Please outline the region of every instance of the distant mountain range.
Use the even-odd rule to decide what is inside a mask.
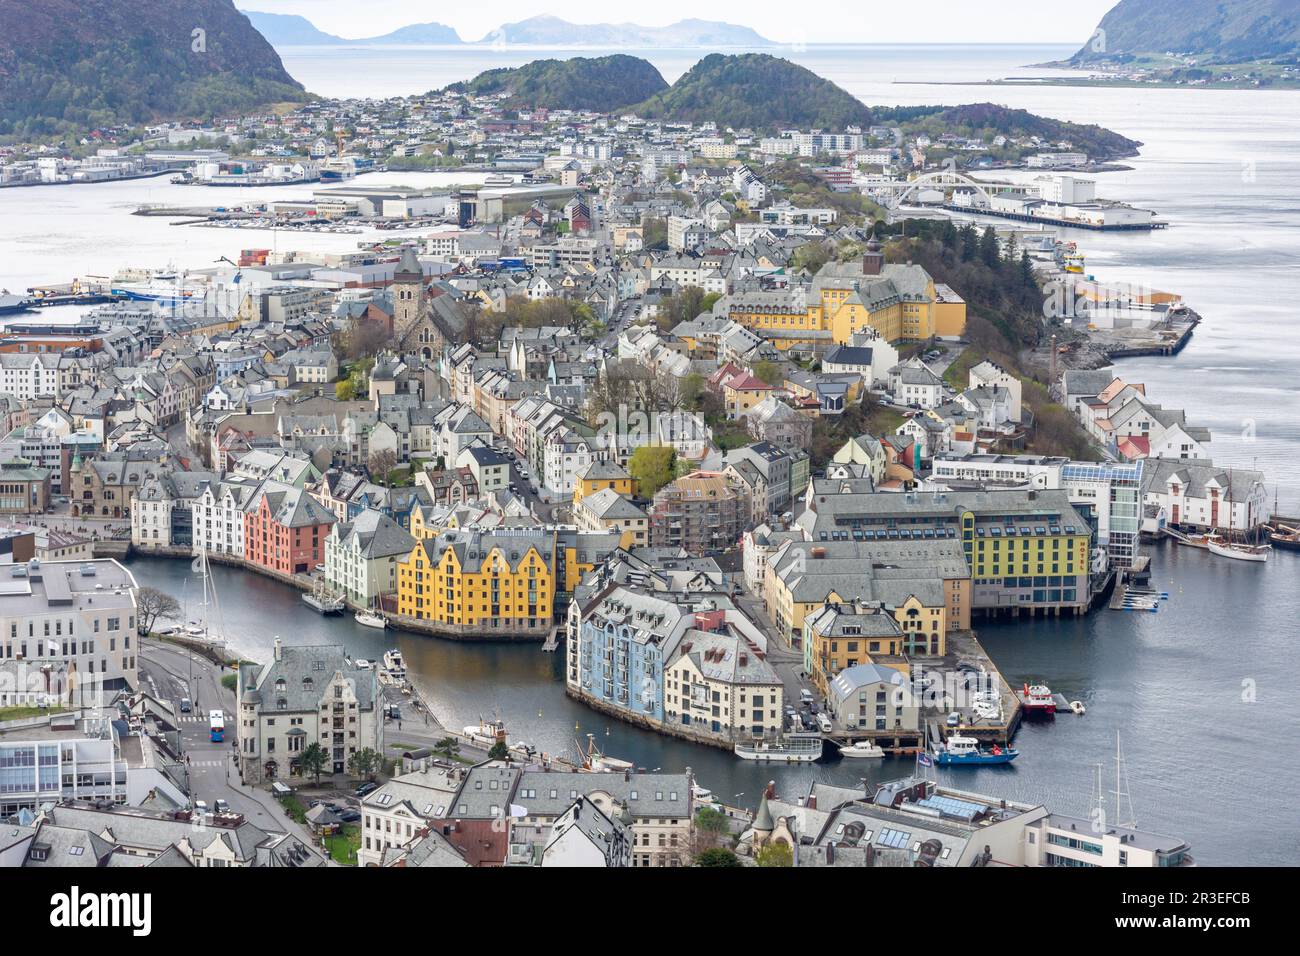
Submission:
[[[683,20],[665,27],[646,27],[633,24],[574,24],[553,16],[541,15],[517,22],[506,24],[492,31],[476,43],[488,45],[503,43],[522,45],[616,48],[768,47],[776,45],[748,27],[696,19]],[[457,45],[465,43],[453,28],[436,22],[409,25],[382,35],[358,39],[341,37],[321,31],[305,17],[245,10],[245,14],[254,27],[273,45],[371,45],[394,44],[429,45]]]
[[[1119,61],[1153,54],[1180,53],[1219,63],[1237,63],[1266,58],[1289,57],[1300,54],[1300,0],[1121,0],[1103,18],[1090,39],[1068,62],[1079,66],[1104,60]]]
[[[372,45],[395,44],[432,45],[462,44],[462,40],[453,28],[436,22],[408,25],[386,34],[358,39],[343,38],[320,30],[306,18],[299,15],[278,14],[244,10],[243,12],[257,31],[274,46],[293,45]]]
[[[506,24],[490,33],[479,42],[563,46],[590,46],[603,48],[706,47],[763,47],[777,45],[750,28],[721,22],[687,19],[662,27],[647,27],[629,23],[578,25],[550,15],[540,15],[516,23]]]

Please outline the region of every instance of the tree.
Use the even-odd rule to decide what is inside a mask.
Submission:
[[[698,811],[695,818],[693,850],[695,857],[710,849],[720,847],[731,835],[730,824],[726,815],[713,807],[705,806]]]
[[[355,398],[356,390],[356,386],[351,377],[340,381],[335,384],[336,399],[343,401],[350,401]]]
[[[793,865],[793,855],[790,846],[783,842],[769,842],[759,849],[755,857],[758,867],[789,867]]]
[[[762,360],[754,364],[752,370],[755,376],[767,384],[775,387],[781,385],[784,379],[783,373],[778,365],[772,361]]]
[[[509,758],[510,754],[507,744],[503,741],[498,740],[488,751],[488,759],[495,760],[505,760]]]
[[[354,323],[342,338],[342,357],[350,361],[354,361],[374,355],[390,342],[391,337],[386,325],[377,321],[362,319]]]
[[[628,472],[637,481],[640,496],[651,499],[658,490],[673,480],[674,470],[675,450],[668,446],[647,446],[636,447],[629,459]]]
[[[371,453],[368,463],[371,478],[381,480],[387,488],[390,473],[397,465],[397,455],[392,449],[379,449]]]
[[[329,764],[329,756],[319,743],[313,742],[302,751],[298,758],[299,773],[303,776],[310,774],[314,777],[316,784],[319,784],[320,777]]]
[[[373,780],[381,765],[382,761],[381,755],[372,748],[364,748],[353,753],[349,759],[349,770],[354,776],[364,777],[368,780]]]
[[[437,741],[434,746],[435,751],[444,755],[450,758],[456,756],[459,751],[459,743],[455,737],[447,736]]]
[[[703,851],[694,858],[694,865],[700,867],[738,867],[742,866],[735,853],[728,849],[719,847],[715,847]]]
[[[169,594],[155,588],[146,586],[139,589],[137,596],[137,613],[140,632],[147,634],[152,632],[154,626],[160,618],[176,616],[181,610],[179,602]]]

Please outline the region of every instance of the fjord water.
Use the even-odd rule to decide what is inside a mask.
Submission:
[[[1101,195],[1155,208],[1172,228],[1147,235],[1075,234],[1095,276],[1180,291],[1206,320],[1176,359],[1125,361],[1120,373],[1148,385],[1148,395],[1214,430],[1213,454],[1223,464],[1257,465],[1279,484],[1282,511],[1300,511],[1299,339],[1289,320],[1300,290],[1300,146],[1292,118],[1300,113],[1300,92],[984,87],[983,79],[1048,72],[1019,67],[1069,53],[1061,47],[814,47],[773,50],[833,80],[872,105],[995,101],[1064,119],[1102,124],[1146,143],[1132,170],[1099,175]],[[1300,768],[1293,658],[1300,630],[1300,557],[1280,551],[1264,566],[1220,560],[1198,551],[1165,545],[1153,548],[1154,580],[1172,596],[1158,614],[1101,612],[1086,618],[982,624],[981,638],[1012,684],[1038,678],[1088,705],[1088,715],[1024,726],[1016,741],[1023,755],[1009,767],[943,773],[951,784],[1086,814],[1099,762],[1111,787],[1116,732],[1122,737],[1137,820],[1146,829],[1189,840],[1199,861],[1210,864],[1285,864],[1299,861]],[[812,778],[850,784],[906,774],[910,761],[849,761],[792,768],[765,767],[625,726],[566,699],[561,678],[562,658],[530,646],[466,645],[407,635],[377,634],[344,619],[323,619],[306,610],[296,591],[252,575],[214,567],[231,643],[250,658],[266,659],[275,635],[294,642],[340,641],[372,660],[394,642],[401,646],[417,684],[446,725],[457,728],[498,712],[515,738],[556,753],[593,732],[604,749],[649,768],[692,768],[725,801],[752,806],[769,778],[787,798],[800,794]],[[126,215],[142,184],[0,190],[0,285],[14,287],[91,271],[83,259],[91,249],[100,268],[150,263],[171,242],[176,265],[202,266],[243,246],[271,245],[257,232],[231,231],[220,252],[211,244],[229,231],[156,226]],[[543,56],[592,55],[595,51],[475,48],[283,50],[286,67],[310,89],[330,96],[379,97],[419,91]],[[131,562],[139,580],[180,595],[189,562],[139,558]],[[701,56],[697,51],[642,52],[672,81]],[[46,208],[55,210],[67,244],[39,245]],[[152,181],[152,201],[180,201],[162,181]],[[310,239],[348,249],[355,235]],[[211,190],[186,202],[234,201]],[[306,236],[278,240],[306,248]]]

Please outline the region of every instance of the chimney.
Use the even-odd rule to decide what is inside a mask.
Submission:
[[[282,646],[281,639],[277,636],[274,640],[274,648],[273,657],[276,662],[280,661],[282,657]]]
[[[817,799],[815,793],[811,793],[807,799],[807,807],[814,810],[817,809]]]
[[[835,849],[835,844],[831,842],[826,845],[826,863],[831,866],[834,863]]]
[[[775,787],[775,780],[770,780],[764,791],[764,797],[768,799],[776,799],[777,795]]]

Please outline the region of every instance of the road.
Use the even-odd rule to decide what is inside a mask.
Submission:
[[[182,747],[188,762],[190,796],[196,800],[204,800],[211,809],[217,799],[224,799],[233,810],[264,830],[293,832],[311,846],[316,842],[309,832],[289,819],[269,792],[254,790],[240,783],[234,759],[237,728],[235,695],[220,685],[221,670],[205,658],[177,645],[142,638],[140,645],[140,685],[159,699],[175,704],[184,696],[192,700],[192,713],[178,715]],[[209,711],[219,708],[225,712],[226,741],[214,744],[210,738]]]

